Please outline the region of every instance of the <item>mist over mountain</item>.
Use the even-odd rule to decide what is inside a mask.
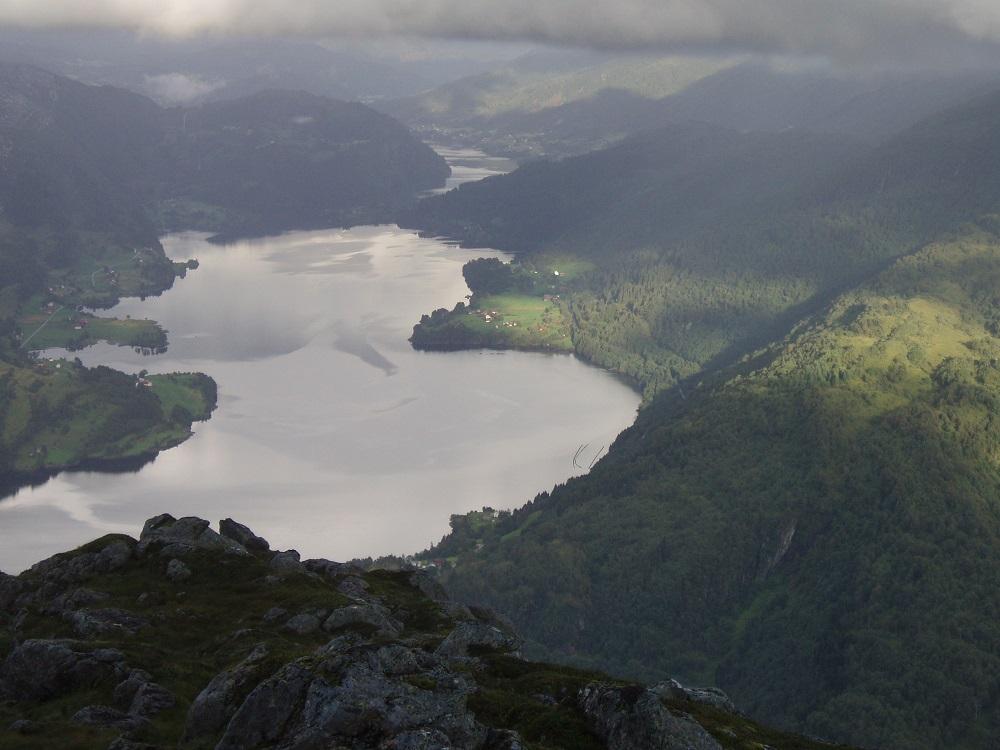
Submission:
[[[780,131],[795,128],[813,132],[845,134],[876,142],[902,130],[929,115],[1000,86],[1000,72],[988,70],[954,71],[852,71],[829,66],[739,58],[616,55],[564,56],[560,66],[539,67],[532,55],[490,72],[452,82],[419,95],[375,105],[432,138],[456,141],[520,159],[577,154],[614,143],[632,134],[674,123],[701,122],[741,131]]]

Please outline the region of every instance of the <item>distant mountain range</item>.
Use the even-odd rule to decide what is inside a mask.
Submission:
[[[531,55],[494,70],[455,81],[418,95],[377,105],[432,138],[454,140],[521,159],[576,154],[611,144],[629,135],[673,123],[700,122],[741,131],[781,131],[794,128],[856,136],[874,143],[944,108],[955,105],[1000,84],[1000,75],[993,72],[916,73],[912,72],[859,73],[734,58],[578,54],[555,57]]]

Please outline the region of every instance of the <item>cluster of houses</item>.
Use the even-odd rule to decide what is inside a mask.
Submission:
[[[503,327],[508,328],[513,328],[518,326],[517,321],[502,321],[499,311],[493,310],[488,311],[477,309],[469,309],[467,314],[471,315],[475,315],[481,318],[488,323],[492,322],[496,319],[495,328]]]

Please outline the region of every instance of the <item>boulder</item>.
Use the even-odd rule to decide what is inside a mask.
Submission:
[[[144,719],[129,714],[109,706],[91,705],[80,709],[70,720],[77,724],[105,728],[112,728],[124,731],[135,731],[146,723]]]
[[[163,711],[172,708],[176,702],[174,695],[165,688],[155,682],[146,682],[138,687],[128,711],[130,715],[146,719],[150,718]]]
[[[288,615],[288,610],[280,607],[273,607],[264,614],[262,618],[266,623],[274,622],[283,618]]]
[[[289,631],[298,635],[308,635],[316,632],[320,629],[321,621],[315,614],[304,613],[292,617],[285,623],[284,628]]]
[[[592,683],[580,691],[578,702],[592,731],[604,742],[608,750],[705,750],[722,750],[721,746],[702,726],[686,715],[673,713],[666,708],[657,693],[641,687],[620,687],[597,683]]]
[[[439,656],[447,658],[465,657],[470,655],[470,648],[482,648],[505,652],[517,652],[521,646],[521,641],[516,635],[505,631],[496,626],[476,620],[459,623],[438,647],[436,652]]]
[[[109,594],[81,587],[73,589],[55,597],[42,607],[42,611],[47,614],[63,614],[100,603],[110,598]]]
[[[323,624],[323,629],[329,632],[353,625],[365,624],[374,627],[381,634],[392,636],[397,635],[402,631],[403,627],[401,623],[391,617],[385,607],[372,603],[351,605],[334,610]]]
[[[147,520],[140,535],[137,553],[143,555],[151,548],[156,548],[162,557],[182,557],[197,549],[218,551],[239,555],[249,554],[242,546],[234,541],[226,538],[209,528],[209,522],[195,517],[187,517],[176,519],[167,513]]]
[[[266,646],[259,644],[245,659],[233,668],[219,673],[209,683],[198,695],[192,703],[187,715],[184,734],[184,742],[190,742],[198,737],[213,736],[225,727],[243,699],[260,678],[262,667],[269,653]]]
[[[128,676],[115,687],[113,698],[114,705],[121,710],[126,711],[130,708],[137,693],[142,686],[150,682],[152,678],[150,674],[143,670],[135,669],[130,672]]]
[[[91,637],[113,635],[134,635],[150,624],[147,620],[128,611],[115,608],[104,608],[106,609],[82,610],[66,613],[65,617],[72,625],[75,632],[81,637]]]
[[[652,691],[664,699],[686,701],[707,705],[734,714],[739,713],[733,701],[720,689],[711,687],[707,688],[693,688],[684,686],[676,680],[672,679],[651,687]]]
[[[106,649],[90,652],[77,650],[67,642],[48,640],[27,640],[16,647],[8,656],[0,667],[0,692],[14,698],[40,701],[50,699],[75,690],[95,687],[104,680],[113,678],[116,673],[124,668],[124,656],[116,650]]]
[[[246,526],[237,522],[230,518],[221,520],[219,526],[221,535],[239,544],[249,551],[267,552],[270,548],[269,543],[263,538],[255,534]]]
[[[272,557],[270,561],[270,566],[273,570],[281,572],[304,572],[305,568],[300,561],[300,554],[294,550],[276,552]]]
[[[191,569],[181,560],[174,558],[169,561],[166,570],[166,576],[171,582],[178,583],[182,582],[191,577],[192,573]]]

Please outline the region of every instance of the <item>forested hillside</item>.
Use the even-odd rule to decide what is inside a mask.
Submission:
[[[660,392],[594,470],[511,514],[463,516],[428,558],[444,560],[446,584],[458,595],[502,608],[550,655],[645,676],[676,673],[728,689],[759,718],[860,745],[891,748],[986,748],[1000,730],[996,613],[1000,606],[1000,470],[998,452],[1000,238],[998,231],[1000,96],[934,117],[857,160],[836,165],[816,182],[791,183],[792,192],[737,190],[748,169],[728,155],[731,182],[718,198],[694,189],[712,173],[702,168],[660,183],[655,191],[627,190],[606,154],[542,165],[428,203],[431,227],[446,219],[458,235],[518,249],[525,264],[572,252],[597,268],[565,293],[577,351],[653,384],[640,365],[657,374]],[[607,182],[606,200],[583,204],[581,229],[556,221],[536,247],[506,228],[507,208],[530,188],[543,205],[587,196],[596,181]],[[702,352],[672,373],[654,354],[680,355],[688,331]],[[653,157],[630,172],[641,187],[662,167]]]
[[[425,200],[406,223],[458,239],[468,246],[490,246],[518,253],[518,264],[548,273],[568,266],[588,269],[558,283],[577,354],[638,381],[649,396],[706,367],[730,360],[752,344],[762,344],[781,334],[806,312],[962,219],[976,217],[1000,199],[993,121],[999,118],[1000,98],[992,97],[921,124],[876,149],[842,137],[794,132],[780,134],[742,133],[702,126],[673,126],[636,137],[612,149],[556,162],[534,162],[511,174],[464,186],[446,195]]]

